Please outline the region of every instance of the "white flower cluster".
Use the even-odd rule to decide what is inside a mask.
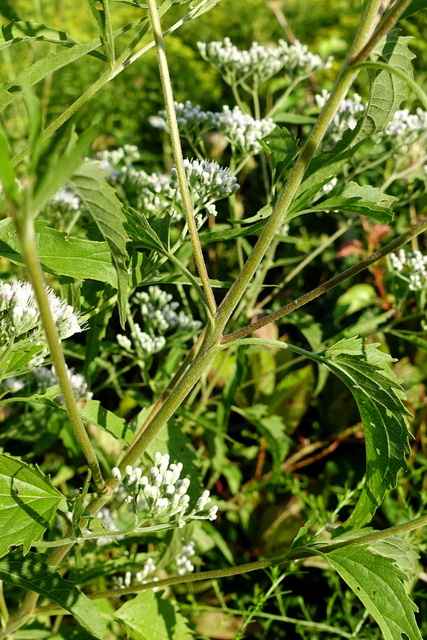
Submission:
[[[71,210],[77,211],[80,207],[80,199],[73,189],[67,186],[59,190],[56,195],[52,198],[52,202],[57,203]]]
[[[117,467],[112,469],[112,475],[127,491],[128,495],[125,501],[132,505],[133,512],[139,518],[143,517],[140,523],[150,519],[161,519],[177,517],[179,527],[185,526],[186,521],[194,519],[204,519],[215,520],[217,513],[217,506],[207,507],[211,500],[209,491],[203,491],[194,508],[189,510],[190,497],[187,493],[191,481],[187,478],[180,479],[183,463],[169,464],[170,459],[169,455],[157,452],[154,457],[154,466],[150,470],[149,476],[145,476],[139,467],[133,468],[128,464],[124,478]]]
[[[178,568],[178,575],[183,575],[194,571],[195,567],[189,558],[195,555],[195,541],[190,541],[189,543],[183,546],[179,554],[175,557],[175,562]]]
[[[390,259],[393,269],[408,281],[408,288],[412,291],[420,291],[426,288],[427,282],[427,256],[424,256],[420,251],[406,252],[401,248],[397,254],[390,254]]]
[[[280,39],[277,47],[266,48],[254,41],[248,50],[240,51],[231,41],[228,37],[221,41],[215,41],[208,43],[198,42],[197,45],[203,58],[219,71],[228,84],[238,84],[252,80],[253,84],[257,85],[269,79],[283,69],[290,75],[297,73],[304,77],[315,71],[328,67],[332,61],[330,57],[324,62],[320,57],[309,52],[307,46],[297,41],[293,44],[289,44]]]
[[[255,155],[261,151],[261,146],[258,140],[263,138],[270,134],[276,126],[272,119],[268,118],[257,120],[248,114],[243,113],[237,105],[232,109],[225,105],[220,113],[215,114],[215,118],[214,122],[215,126],[229,141],[232,147],[243,155]]]
[[[36,380],[37,386],[37,393],[44,393],[48,388],[58,384],[54,367],[52,365],[51,369],[44,367],[32,371],[32,377]],[[76,400],[87,400],[92,398],[93,394],[88,389],[87,383],[83,375],[74,373],[73,369],[67,369],[67,374]],[[62,396],[59,396],[58,400],[62,403]]]
[[[199,106],[194,106],[188,100],[184,105],[180,103],[174,103],[179,115],[179,126],[184,135],[195,134],[200,135],[206,131],[214,129],[219,131],[229,142],[235,151],[243,155],[253,155],[260,152],[261,146],[258,141],[273,131],[275,124],[271,118],[257,120],[248,114],[243,113],[237,105],[232,109],[225,105],[220,112],[202,112]],[[151,121],[154,126],[166,128],[166,115],[164,111],[160,111],[157,118]]]
[[[139,325],[135,323],[131,334],[134,342],[145,357],[148,357],[160,351],[164,348],[166,341],[163,336],[153,337],[143,331]],[[120,346],[130,353],[134,352],[132,341],[126,336],[118,334],[117,337],[117,341]]]
[[[14,280],[10,284],[0,281],[0,309],[1,335],[4,340],[8,342],[24,336],[29,336],[38,344],[44,344],[44,335],[39,311],[36,302],[33,289],[30,283]],[[64,301],[58,298],[48,286],[46,289],[50,306],[57,330],[60,338],[67,338],[74,334],[82,331],[78,317],[73,308]]]
[[[396,147],[407,147],[419,141],[424,140],[427,136],[427,112],[418,107],[415,114],[411,114],[408,109],[404,109],[396,111],[393,118],[387,126],[384,133]]]
[[[133,301],[140,305],[140,310],[145,323],[149,326],[151,331],[156,334],[163,334],[170,330],[195,330],[201,327],[201,322],[193,320],[182,311],[177,312],[180,303],[173,301],[173,296],[160,289],[158,286],[150,286],[147,292],[139,292],[135,294]]]
[[[154,572],[156,568],[153,560],[150,556],[144,565],[143,569],[135,574],[135,578],[137,583],[142,584],[147,584],[147,576]],[[135,583],[132,575],[131,571],[126,571],[124,576],[113,576],[113,582],[120,588],[127,588]],[[157,577],[153,577],[150,581],[156,582],[160,579]],[[157,591],[159,589],[154,587],[153,591]]]
[[[110,150],[105,150],[98,153],[95,157],[95,160],[99,163],[100,168],[108,172],[111,178],[116,179],[120,174],[120,169],[117,167],[122,164],[126,166],[131,165],[134,161],[139,160],[139,153],[137,145],[123,145],[125,146]]]
[[[322,191],[324,194],[328,194],[329,193],[333,190],[336,185],[338,181],[338,177],[334,177],[322,187]]]
[[[221,168],[219,164],[214,161],[192,159],[190,160],[186,158],[184,161],[185,172],[187,177],[195,215],[202,209],[206,209],[210,215],[216,215],[216,209],[212,203],[234,194],[239,188],[236,177],[232,176],[228,168]],[[175,166],[171,171],[172,176],[171,187],[178,189],[178,180]]]
[[[346,129],[354,130],[360,116],[366,109],[366,104],[363,103],[360,95],[356,93],[351,97],[342,100],[339,107],[338,111],[331,122],[327,132],[327,137],[331,142],[336,143],[341,139],[343,134]],[[330,95],[327,90],[323,90],[321,94],[316,95],[315,99],[319,108],[323,108]]]

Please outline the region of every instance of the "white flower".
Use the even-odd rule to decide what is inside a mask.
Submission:
[[[80,199],[71,187],[68,186],[61,189],[57,193],[52,199],[52,201],[61,204],[70,209],[77,211],[80,207]]]
[[[276,126],[271,118],[257,120],[248,114],[243,113],[237,105],[232,110],[225,104],[221,112],[213,114],[212,121],[215,128],[227,138],[234,149],[243,155],[253,155],[261,152],[261,146],[258,140],[263,138],[270,134]]]
[[[331,122],[327,131],[326,142],[336,143],[341,139],[343,134],[346,129],[354,130],[357,125],[358,120],[360,116],[366,109],[366,104],[363,103],[360,95],[355,92],[352,97],[346,98],[341,101],[337,112]],[[322,93],[315,96],[316,102],[319,108],[323,107],[329,97],[329,92],[323,89]]]
[[[132,300],[139,305],[144,324],[152,334],[163,334],[169,331],[193,331],[199,329],[201,325],[200,321],[196,321],[189,317],[182,311],[177,311],[179,303],[173,301],[172,295],[165,292],[157,286],[150,286],[147,292],[137,292]]]
[[[421,291],[427,287],[427,255],[423,255],[420,251],[406,252],[402,249],[400,249],[397,254],[390,254],[389,258],[390,262],[389,263],[392,269],[399,274],[400,277],[408,282],[408,288],[412,291]]]

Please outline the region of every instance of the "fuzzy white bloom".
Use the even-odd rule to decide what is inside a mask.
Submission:
[[[41,320],[32,286],[27,282],[13,280],[10,284],[0,281],[0,310],[1,332],[6,340],[11,337],[15,339],[26,334],[40,344],[44,344],[44,335]],[[56,326],[60,338],[65,338],[82,331],[79,319],[72,306],[68,305],[65,301],[58,298],[50,288],[46,287],[47,294],[49,303]]]
[[[64,187],[52,198],[52,202],[58,203],[72,210],[77,211],[80,207],[80,199],[71,187]]]
[[[133,301],[140,305],[141,314],[144,321],[144,325],[148,327],[151,333],[158,334],[163,334],[168,331],[197,330],[201,325],[200,321],[193,320],[182,311],[178,311],[179,303],[173,301],[172,295],[163,291],[157,286],[150,286],[147,292],[139,292],[135,294]]]
[[[366,104],[363,103],[360,95],[356,93],[352,97],[346,98],[340,102],[338,111],[329,125],[327,133],[327,139],[333,143],[338,142],[346,129],[354,130],[357,124],[359,118],[366,108]],[[316,102],[319,108],[323,107],[330,95],[327,90],[323,90],[322,93],[315,96]]]
[[[183,575],[187,573],[191,573],[194,571],[195,567],[189,559],[191,557],[195,555],[195,541],[190,541],[189,543],[183,546],[181,550],[177,555],[175,559],[175,562],[178,568],[178,575]]]
[[[326,194],[330,193],[336,185],[338,181],[338,177],[334,177],[327,183],[322,187],[322,192]]]
[[[184,167],[191,193],[194,207],[196,213],[207,205],[236,193],[239,187],[236,177],[232,176],[228,168],[221,168],[219,164],[214,161],[191,159],[184,159]],[[171,186],[178,190],[178,178],[175,166],[171,173],[172,177]]]
[[[185,522],[194,519],[216,519],[217,506],[206,508],[211,501],[209,491],[204,491],[193,509],[189,510],[190,497],[187,492],[190,486],[190,480],[186,478],[179,478],[183,467],[182,463],[170,463],[169,455],[157,452],[154,457],[154,465],[150,470],[148,475],[143,475],[142,470],[138,467],[127,466],[125,476],[121,479],[119,470],[115,468],[112,473],[115,478],[128,493],[125,503],[132,504],[133,512],[144,521],[150,518],[157,519],[169,518],[176,516],[179,526],[184,526]]]
[[[58,384],[58,381],[55,373],[55,369],[52,365],[51,369],[44,367],[33,370],[30,375],[36,381],[37,387],[37,392],[41,394],[45,392],[48,388]],[[87,383],[83,375],[74,373],[73,369],[67,369],[67,374],[76,400],[84,401],[92,398],[93,394],[88,391]],[[62,404],[63,400],[62,396],[58,396],[57,400]]]
[[[250,49],[241,51],[233,44],[228,37],[221,41],[215,41],[207,43],[199,42],[197,44],[202,57],[221,73],[224,79],[231,85],[251,81],[256,86],[269,79],[283,69],[289,75],[298,74],[305,77],[316,71],[330,66],[332,58],[323,61],[320,57],[308,51],[307,46],[296,41],[292,45],[280,39],[277,47],[264,47],[256,42],[252,43]]]
[[[421,291],[427,287],[427,255],[423,255],[420,251],[408,252],[402,249],[400,249],[397,254],[390,254],[390,263],[393,270],[399,273],[400,277],[404,278],[408,283],[409,290],[414,291]]]
[[[394,146],[399,147],[408,147],[419,141],[425,141],[427,137],[427,112],[419,107],[412,115],[408,109],[404,109],[396,111],[393,118],[388,124],[382,137],[387,136]]]
[[[135,323],[131,336],[133,341],[146,358],[162,350],[166,343],[164,336],[153,337],[143,331],[139,325]],[[130,339],[126,336],[119,334],[117,336],[117,340],[120,346],[130,352],[133,352],[132,343]]]
[[[225,105],[221,112],[213,114],[212,122],[214,126],[230,143],[234,149],[243,155],[253,155],[261,152],[261,146],[258,140],[267,136],[272,132],[276,125],[271,118],[257,120],[248,114],[243,113],[237,105],[232,109]]]

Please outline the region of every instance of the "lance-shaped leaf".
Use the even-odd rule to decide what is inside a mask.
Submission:
[[[359,528],[369,521],[389,490],[395,486],[399,470],[405,466],[405,458],[410,453],[408,421],[406,417],[409,413],[403,403],[404,395],[399,380],[389,366],[393,359],[388,355],[378,350],[375,344],[364,345],[361,339],[355,337],[342,340],[326,351],[326,355],[313,357],[324,364],[348,386],[354,396],[360,412],[364,429],[366,446],[366,476],[365,485],[354,511],[345,526]]]
[[[62,501],[62,508],[66,508],[64,496],[52,485],[50,479],[41,472],[37,467],[28,465],[17,459],[1,454],[0,459],[0,557],[9,551],[10,546],[23,545],[23,552],[27,553],[34,541],[40,539],[50,523]]]
[[[95,163],[87,162],[73,175],[71,183],[76,192],[89,210],[103,237],[109,245],[115,266],[117,271],[119,312],[122,326],[124,326],[126,320],[127,300],[127,284],[128,280],[127,265],[128,256],[126,248],[127,234],[124,227],[126,220],[125,214],[113,188],[106,182],[106,173]]]
[[[40,40],[66,45],[81,44],[67,35],[67,33],[33,21],[13,21],[7,25],[2,26],[0,30],[0,50],[18,42]]]
[[[414,14],[422,10],[427,8],[427,0],[414,0],[410,3],[409,7],[405,10],[400,19],[405,19]]]
[[[48,222],[39,220],[35,222],[36,238],[38,252],[43,269],[52,274],[58,276],[62,275],[74,278],[78,280],[91,279],[108,283],[117,288],[117,279],[116,270],[113,264],[110,250],[107,243],[69,237],[64,233],[51,228]],[[24,264],[20,251],[18,239],[11,219],[0,220],[0,255],[14,263],[20,265]]]
[[[47,598],[70,612],[81,626],[95,637],[100,639],[104,637],[105,629],[105,624],[94,603],[75,586],[61,577],[54,568],[48,565],[40,554],[30,553],[24,557],[22,553],[15,551],[0,559],[0,580],[33,591]]]
[[[408,576],[396,566],[393,557],[385,557],[377,552],[374,544],[370,549],[366,546],[349,545],[326,554],[320,554],[339,574],[359,598],[380,627],[385,640],[423,640],[414,617],[417,608],[406,593],[404,583]]]

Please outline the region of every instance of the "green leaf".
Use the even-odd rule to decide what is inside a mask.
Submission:
[[[407,640],[422,640],[414,615],[417,608],[407,595],[404,587],[405,573],[396,567],[392,557],[384,557],[376,552],[365,546],[349,545],[321,556],[334,568],[359,598],[378,624],[386,640],[399,640],[403,637]]]
[[[189,6],[185,15],[184,20],[189,20],[194,19],[209,11],[217,5],[221,0],[192,0]]]
[[[394,360],[388,355],[378,350],[375,344],[364,345],[360,338],[354,337],[342,340],[326,351],[325,356],[320,356],[319,361],[325,365],[346,384],[354,396],[360,412],[365,435],[366,449],[366,477],[365,484],[358,502],[352,514],[344,526],[348,528],[360,528],[371,519],[377,508],[382,502],[387,492],[395,486],[399,470],[405,466],[405,457],[410,453],[408,421],[406,416],[410,414],[403,404],[404,394],[399,380],[390,368],[390,363]]]
[[[127,636],[132,640],[170,640],[174,638],[181,640],[190,640],[194,637],[187,625],[187,621],[182,615],[175,604],[169,600],[162,599],[161,595],[148,590],[141,593],[136,597],[122,606],[115,614],[115,618],[124,624]]]
[[[286,432],[286,426],[282,418],[278,415],[268,415],[269,407],[259,404],[246,409],[241,409],[233,405],[233,411],[245,417],[258,431],[261,435],[265,437],[268,444],[268,450],[272,457],[273,461],[273,468],[276,473],[280,473],[281,464],[285,459],[289,451],[291,442],[289,437]]]
[[[35,540],[39,540],[48,527],[64,497],[52,484],[49,478],[42,473],[37,467],[26,464],[5,454],[0,454],[0,557],[9,551],[10,546],[23,545],[23,550],[26,554]]]
[[[407,99],[408,93],[407,83],[401,78],[385,70],[370,73],[372,85],[368,107],[363,119],[363,124],[358,137],[363,139],[384,130],[386,126],[403,102]],[[374,59],[388,64],[400,70],[412,78],[413,74],[411,61],[415,56],[408,48],[407,43],[413,39],[412,37],[399,37],[397,29],[387,35],[374,49],[372,54]]]
[[[68,276],[78,280],[91,279],[106,282],[117,288],[117,279],[116,270],[113,264],[110,250],[106,242],[98,242],[69,237],[65,233],[52,229],[47,221],[35,221],[37,247],[43,269],[56,276]],[[20,265],[24,264],[21,254],[18,239],[11,219],[0,220],[0,255],[14,263]]]
[[[310,207],[310,211],[325,211],[342,210],[349,211],[367,216],[377,221],[385,223],[390,222],[393,217],[392,205],[397,202],[398,198],[385,194],[378,189],[368,185],[360,186],[354,182],[350,182],[343,190],[341,194],[328,199],[317,205]]]
[[[105,624],[94,603],[71,583],[65,580],[57,573],[55,569],[44,562],[40,554],[30,553],[24,558],[20,552],[12,552],[0,560],[0,580],[33,591],[47,598],[70,612],[81,626],[91,633],[94,637],[103,639],[105,631]]]
[[[407,8],[402,15],[400,19],[405,19],[418,12],[422,10],[427,8],[427,0],[413,0]]]
[[[66,32],[49,27],[43,24],[32,21],[13,21],[6,25],[2,26],[0,32],[0,50],[18,42],[39,40],[66,45],[81,44],[68,36]]]
[[[123,442],[129,444],[132,440],[134,436],[133,430],[129,428],[128,424],[124,419],[117,416],[112,412],[102,407],[99,401],[90,399],[85,402],[86,403],[85,407],[79,411],[82,418],[91,424],[104,430]]]
[[[57,70],[73,62],[77,59],[92,52],[102,44],[99,38],[86,44],[72,46],[67,50],[59,53],[56,51],[50,53],[42,59],[38,60],[28,68],[23,71],[12,81],[7,81],[0,86],[0,111],[10,104],[21,91],[24,84],[30,87],[33,86]]]
[[[276,185],[283,175],[286,170],[291,164],[298,152],[298,146],[295,137],[285,128],[275,127],[275,129],[265,138],[260,142],[269,155],[270,165],[271,163],[272,179],[273,185]]]
[[[117,272],[119,313],[122,328],[125,324],[127,311],[127,289],[128,277],[127,266],[128,256],[126,248],[127,234],[125,230],[126,217],[114,190],[108,183],[106,179],[106,173],[95,163],[87,162],[73,176],[71,183],[76,192],[86,206],[104,238],[109,245]]]
[[[34,168],[34,172],[38,174],[38,180],[35,186],[32,204],[32,213],[34,217],[69,180],[73,174],[81,165],[96,134],[92,128],[84,132],[78,141],[75,133],[70,134],[70,126],[64,126],[59,129],[50,140],[43,152],[39,162]]]
[[[108,59],[112,61],[114,58],[113,51],[114,53],[114,41],[110,33],[108,26],[108,15],[109,7],[105,5],[110,1],[108,0],[86,0],[88,6],[100,33],[102,41],[106,51]]]
[[[16,179],[16,175],[10,157],[8,143],[6,137],[1,128],[0,129],[0,179],[4,192],[9,199],[16,204],[19,202],[19,188]]]

